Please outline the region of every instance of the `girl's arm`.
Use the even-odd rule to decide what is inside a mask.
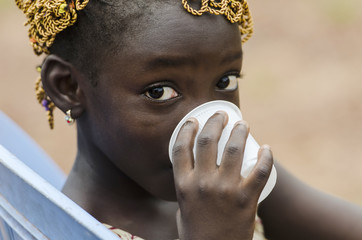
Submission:
[[[267,239],[282,239],[304,240],[320,240],[324,239],[333,240],[362,240],[362,208],[346,201],[326,194],[316,190],[306,185],[291,175],[277,163],[276,165],[278,175],[278,179],[275,187],[271,194],[260,204],[258,212],[263,222]]]

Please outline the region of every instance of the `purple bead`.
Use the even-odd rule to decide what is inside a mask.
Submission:
[[[48,105],[48,101],[45,99],[43,99],[42,102],[42,106],[47,107]]]
[[[49,104],[49,102],[45,99],[42,100],[42,106],[46,109],[44,110],[49,111],[50,110],[48,106]]]

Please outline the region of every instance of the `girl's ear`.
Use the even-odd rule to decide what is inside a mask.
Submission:
[[[71,110],[71,117],[75,119],[80,117],[84,110],[83,92],[80,88],[79,80],[80,82],[82,77],[83,77],[71,63],[65,61],[59,57],[55,55],[49,55],[43,62],[41,75],[43,87],[47,94],[56,106],[60,109],[65,113],[69,110]]]

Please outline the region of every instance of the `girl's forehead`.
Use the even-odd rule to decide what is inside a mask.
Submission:
[[[153,16],[146,16],[134,23],[136,30],[129,34],[127,38],[123,40],[119,48],[109,57],[102,63],[102,72],[108,74],[122,68],[122,75],[133,75],[133,72],[145,72],[169,69],[184,69],[199,66],[205,67],[205,63],[210,66],[238,61],[238,66],[241,65],[242,54],[241,47],[241,38],[237,23],[232,24],[222,16],[207,14],[200,16],[191,15],[178,5],[172,5],[166,6],[164,5],[154,11]]]

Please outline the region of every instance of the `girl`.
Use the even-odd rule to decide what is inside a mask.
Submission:
[[[227,0],[217,1],[210,0],[194,1],[179,0],[135,1],[113,0],[78,0],[74,1],[56,0],[16,0],[17,4],[29,18],[29,37],[35,52],[48,54],[41,67],[41,81],[37,82],[37,98],[48,113],[50,126],[53,127],[53,110],[55,105],[66,114],[66,120],[70,123],[77,119],[78,151],[74,166],[62,191],[99,220],[123,236],[134,235],[149,239],[253,239],[258,197],[268,178],[273,161],[270,149],[266,145],[260,149],[258,163],[247,179],[240,177],[241,160],[248,129],[246,122],[236,124],[229,140],[221,165],[217,167],[215,163],[217,141],[227,120],[225,113],[219,112],[209,119],[200,136],[196,140],[197,121],[191,118],[180,131],[174,149],[174,166],[170,162],[168,156],[168,142],[173,130],[181,118],[194,107],[210,100],[225,100],[238,104],[239,100],[236,79],[240,77],[242,58],[241,42],[245,42],[252,34],[252,22],[246,1]],[[290,175],[277,163],[278,179],[274,192],[258,207],[258,213],[263,222],[266,237],[270,239],[362,239],[362,212],[360,208],[325,195],[304,185]],[[195,160],[192,155],[192,147],[195,140],[199,146]]]

